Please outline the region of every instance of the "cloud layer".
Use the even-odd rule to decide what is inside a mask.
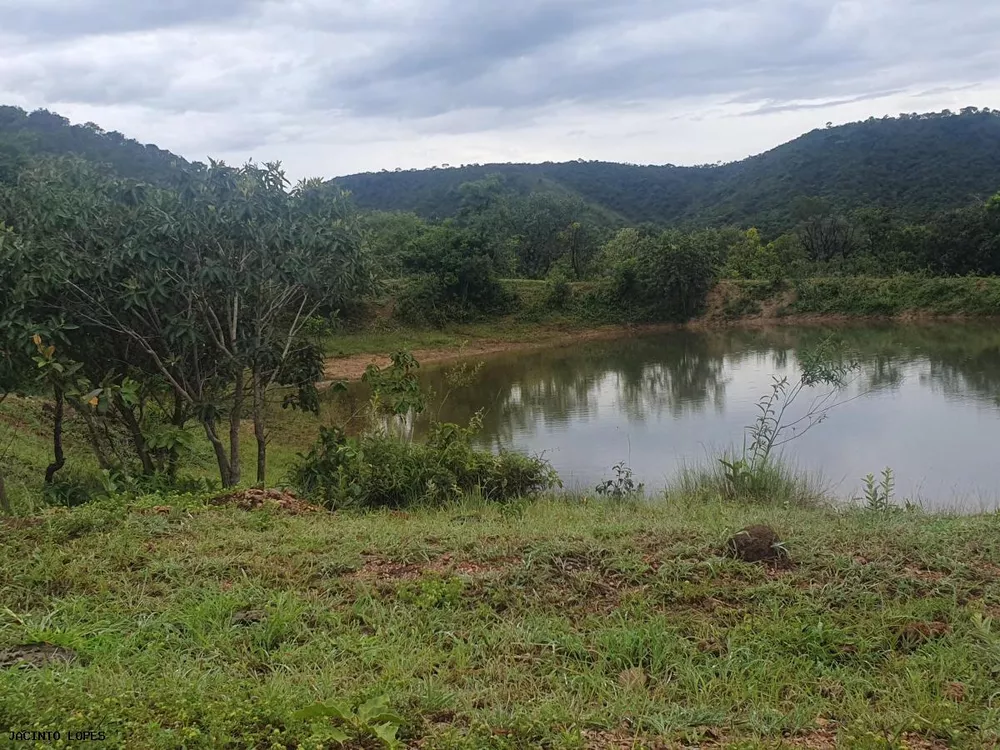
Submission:
[[[824,123],[882,114],[966,106],[1000,106],[1000,5],[973,0],[695,0],[481,0],[162,0],[158,3],[112,0],[0,0],[0,103],[50,108],[78,121],[90,120],[192,157],[282,159],[294,175],[331,175],[360,170],[507,160],[601,158],[640,162],[698,163],[743,157]]]

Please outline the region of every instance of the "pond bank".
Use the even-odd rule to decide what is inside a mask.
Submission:
[[[358,381],[369,364],[386,365],[391,352],[409,349],[421,364],[431,364],[471,357],[562,347],[589,341],[604,341],[676,330],[711,330],[730,327],[759,328],[798,325],[845,325],[889,321],[914,322],[1000,317],[1000,279],[923,279],[903,277],[884,279],[854,278],[807,279],[778,285],[751,281],[721,281],[710,291],[703,315],[684,324],[656,323],[626,325],[588,322],[583,314],[546,312],[531,302],[510,317],[436,329],[423,329],[391,324],[383,314],[377,315],[372,327],[331,337],[326,343],[325,381]],[[512,287],[524,301],[537,282],[512,282]],[[577,284],[580,297],[594,291],[594,284]]]

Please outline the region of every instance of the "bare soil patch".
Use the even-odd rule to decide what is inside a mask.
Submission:
[[[463,347],[449,348],[426,348],[413,350],[414,357],[423,365],[434,364],[486,355],[496,355],[514,351],[526,351],[564,346],[582,342],[617,339],[625,336],[638,335],[679,329],[677,324],[651,324],[638,326],[603,326],[595,329],[571,331],[541,328],[526,332],[526,340],[471,339]],[[387,353],[366,353],[326,359],[324,370],[324,381],[359,381],[369,365],[374,364],[383,367],[391,363]]]
[[[745,562],[782,561],[787,559],[787,553],[781,545],[781,541],[777,533],[771,527],[764,525],[755,525],[743,529],[728,540],[726,544],[726,553],[730,556]]]
[[[219,496],[212,500],[211,504],[217,506],[232,506],[248,511],[268,507],[275,507],[292,515],[328,512],[324,509],[296,498],[291,492],[272,489],[249,489]]]
[[[0,651],[0,669],[7,669],[17,667],[30,667],[41,668],[51,664],[69,664],[76,660],[76,653],[71,649],[46,643],[32,643],[11,647]]]
[[[456,560],[450,555],[444,555],[436,559],[421,563],[404,563],[392,561],[381,557],[371,557],[365,560],[363,566],[349,575],[352,579],[370,581],[401,581],[417,579],[426,573],[458,575],[472,577],[482,577],[503,572],[516,564],[517,558],[505,558],[493,561],[484,561]]]

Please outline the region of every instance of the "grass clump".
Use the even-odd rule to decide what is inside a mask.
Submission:
[[[739,455],[729,454],[707,465],[687,467],[680,471],[668,488],[667,495],[677,495],[706,502],[719,498],[729,502],[786,507],[814,507],[828,502],[828,497],[817,479],[803,473],[783,460],[771,459],[750,472]]]

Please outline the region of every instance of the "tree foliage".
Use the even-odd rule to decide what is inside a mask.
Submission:
[[[705,236],[670,231],[643,237],[637,241],[632,254],[621,257],[611,269],[609,283],[610,302],[633,319],[650,320],[687,320],[700,312],[703,307],[714,276],[711,253],[704,245]]]
[[[397,301],[396,315],[406,320],[439,324],[448,321],[464,321],[488,314],[501,314],[510,310],[513,303],[510,293],[500,284],[491,259],[479,235],[450,222],[430,227],[407,245],[402,266],[412,280]]]
[[[8,330],[32,329],[55,342],[55,351],[84,376],[111,407],[96,415],[86,401],[72,404],[86,418],[115,418],[131,436],[137,459],[147,473],[155,470],[150,443],[163,436],[163,422],[181,431],[191,419],[200,423],[214,449],[224,486],[241,482],[239,421],[252,410],[258,447],[258,481],[264,481],[267,436],[263,417],[266,393],[278,383],[298,388],[297,405],[314,405],[319,353],[303,333],[308,320],[370,290],[374,280],[348,205],[341,194],[318,182],[302,183],[290,191],[279,166],[249,164],[237,169],[214,163],[205,171],[188,173],[174,190],[124,180],[81,160],[61,159],[39,163],[20,174],[17,184],[0,193],[0,217],[11,223],[21,239],[4,258],[18,270],[1,316]],[[66,383],[52,383],[58,408],[68,392]],[[124,398],[121,387],[129,380],[140,384],[133,399]],[[93,446],[103,466],[108,461],[97,438]]]
[[[793,230],[798,222],[792,207],[799,196],[815,196],[826,200],[836,214],[870,206],[885,207],[908,221],[923,220],[937,212],[955,209],[1000,190],[1000,112],[970,108],[958,113],[907,114],[815,130],[763,154],[730,164],[697,167],[649,166],[578,161],[565,163],[468,165],[458,168],[369,173],[337,178],[336,183],[351,191],[362,208],[413,211],[431,220],[457,216],[463,199],[460,185],[496,175],[519,191],[558,191],[582,201],[592,209],[633,224],[648,222],[669,225],[758,227],[767,237]]]

